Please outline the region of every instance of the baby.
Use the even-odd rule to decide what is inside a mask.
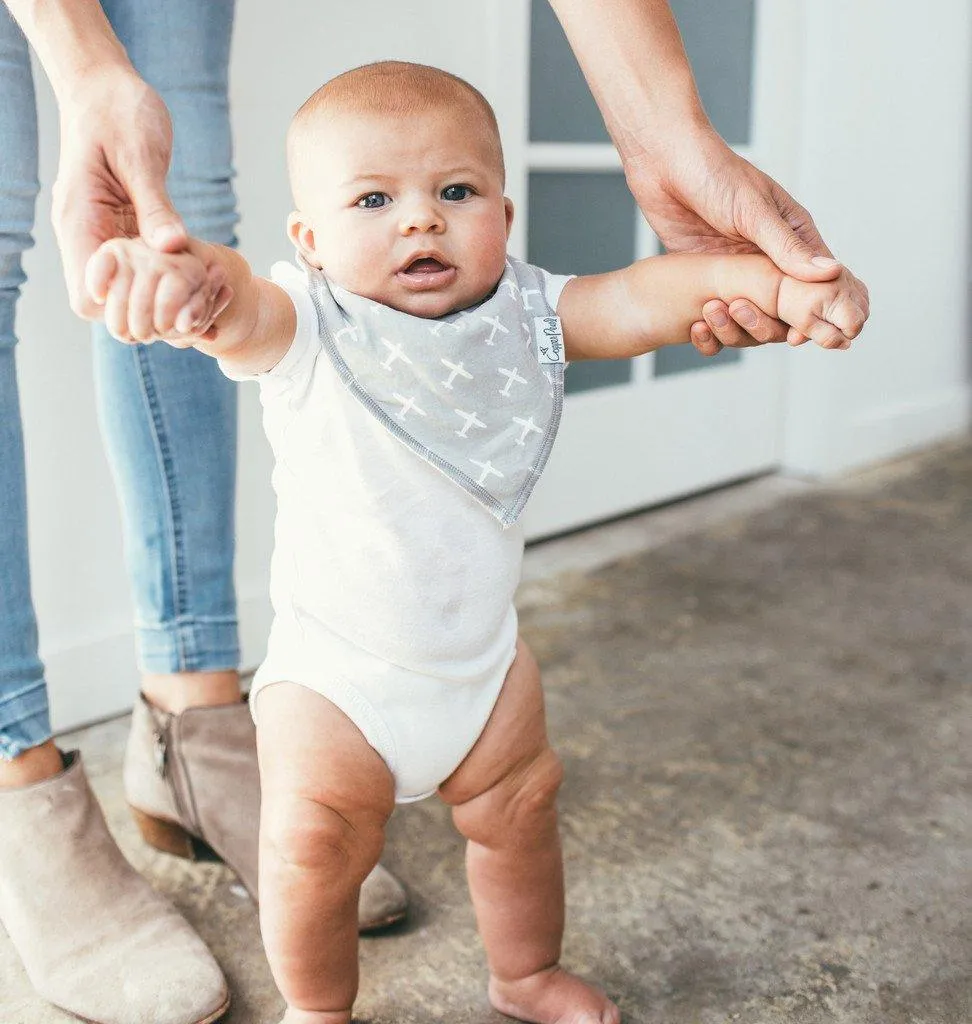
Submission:
[[[160,256],[133,239],[107,242],[88,264],[88,284],[114,334],[126,340],[164,339],[214,355],[231,378],[259,380],[278,503],[271,586],[275,615],[268,651],[251,691],[263,787],[260,880],[262,930],[271,967],[287,1005],[285,1024],[348,1024],[358,985],[356,907],[360,884],[377,862],[393,804],[438,792],[466,839],[469,886],[489,965],[489,998],[499,1012],[541,1024],[618,1024],[620,1012],[602,991],[559,966],[564,917],[563,875],[555,806],[562,769],[547,740],[538,665],[518,635],[513,602],[524,547],[519,515],[544,465],[560,421],[565,361],[628,357],[685,340],[705,301],[745,297],[825,348],[846,348],[868,317],[867,290],[846,270],[833,282],[811,285],[786,277],[762,256],[661,256],[600,276],[561,278],[506,257],[511,217],[496,119],[486,100],[466,82],[433,68],[388,61],[356,69],[327,82],[295,115],[288,137],[289,169],[296,208],[287,225],[301,267],[275,266],[272,281],[254,277],[242,257],[229,250],[193,241],[187,253]],[[213,262],[225,268],[229,284],[213,303],[203,284]]]

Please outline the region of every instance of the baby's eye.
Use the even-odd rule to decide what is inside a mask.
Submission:
[[[446,186],[441,193],[441,199],[452,202],[460,202],[470,197],[474,192],[470,186],[459,184]]]
[[[356,204],[359,208],[370,209],[377,209],[381,208],[391,201],[390,197],[386,194],[381,192],[373,192],[363,196],[357,200]]]

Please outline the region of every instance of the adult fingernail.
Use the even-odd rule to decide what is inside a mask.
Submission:
[[[706,317],[707,322],[713,327],[720,328],[727,326],[729,318],[725,310],[718,308]]]
[[[831,269],[834,267],[839,265],[839,261],[825,256],[815,256],[811,258],[811,263],[820,268],[825,269]]]
[[[734,313],[736,320],[739,324],[747,329],[751,329],[757,326],[758,319],[754,311],[749,307],[743,307]]]

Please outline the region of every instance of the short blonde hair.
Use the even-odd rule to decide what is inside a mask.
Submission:
[[[479,120],[486,138],[494,148],[499,169],[504,174],[503,153],[497,121],[492,107],[479,90],[458,76],[431,66],[401,61],[382,61],[357,67],[332,78],[314,92],[293,115],[287,134],[287,162],[293,188],[301,149],[307,135],[321,119],[336,114],[353,114],[402,117],[451,106]]]

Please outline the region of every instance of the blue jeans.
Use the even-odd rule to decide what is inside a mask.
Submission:
[[[126,346],[112,339],[100,324],[93,330],[95,377],[100,423],[121,503],[127,564],[135,604],[138,663],[141,671],[159,673],[237,668],[239,655],[233,573],[236,448],[236,391],[211,360],[193,351],[178,351],[164,345]],[[28,568],[23,445],[15,363],[15,306],[24,277],[20,256],[30,245],[38,183],[36,107],[26,42],[4,5],[0,3],[0,268],[0,757],[11,758],[51,736],[44,670],[39,655]],[[104,9],[139,73],[160,92],[173,117],[174,143],[169,182],[171,196],[194,236],[233,245],[237,212],[233,190],[227,84],[234,0],[101,0]]]

